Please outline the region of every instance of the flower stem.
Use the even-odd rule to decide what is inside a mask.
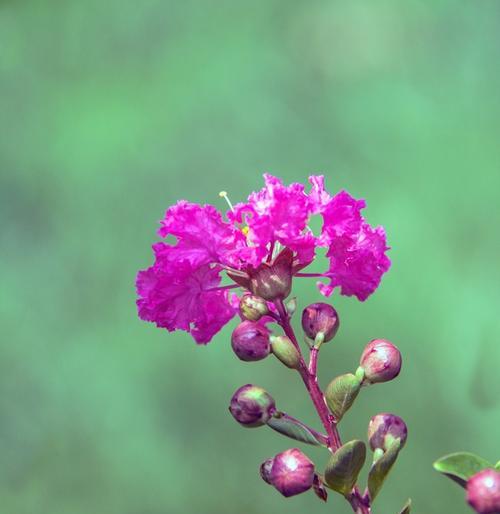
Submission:
[[[304,427],[305,428],[314,435],[317,440],[326,446],[328,445],[328,437],[312,428],[296,418],[284,412],[280,412],[280,418],[289,420]]]
[[[329,413],[325,400],[324,395],[319,385],[317,375],[317,365],[319,348],[313,347],[311,351],[309,366],[306,365],[296,336],[293,328],[290,322],[290,317],[282,300],[280,299],[274,303],[278,312],[278,322],[299,352],[300,357],[300,361],[298,370],[320,419],[325,429],[328,436],[328,449],[333,454],[342,444],[337,428],[334,416]],[[371,510],[369,505],[362,496],[356,485],[347,499],[356,514],[370,514]]]

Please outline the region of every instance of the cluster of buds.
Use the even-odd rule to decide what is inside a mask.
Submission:
[[[231,400],[229,410],[236,421],[245,427],[258,427],[266,425],[286,436],[303,442],[326,445],[331,453],[331,459],[324,474],[316,473],[314,462],[297,448],[292,448],[265,460],[260,467],[261,478],[287,498],[312,489],[320,499],[327,501],[327,488],[332,489],[346,496],[359,511],[364,513],[375,497],[406,441],[407,427],[403,420],[394,414],[382,413],[372,417],[368,427],[368,443],[373,452],[373,462],[369,474],[368,487],[363,495],[354,486],[365,457],[365,445],[360,441],[352,441],[342,446],[333,439],[337,425],[350,407],[363,387],[390,381],[399,375],[402,363],[401,355],[397,347],[385,339],[375,339],[368,343],[363,351],[355,373],[346,373],[333,379],[323,393],[318,388],[314,361],[321,347],[334,339],[339,329],[340,321],[337,311],[327,303],[315,303],[306,307],[302,312],[301,325],[311,352],[311,362],[306,364],[289,322],[295,308],[287,309],[284,301],[275,305],[271,298],[269,286],[266,290],[266,298],[256,296],[259,289],[256,285],[251,294],[244,295],[240,302],[240,313],[243,319],[233,332],[231,341],[234,354],[243,361],[258,361],[272,354],[287,367],[299,371],[312,397],[318,394],[323,397],[330,412],[318,412],[323,420],[334,420],[326,428],[328,433],[322,434],[277,409],[273,397],[260,386],[246,385],[236,391]],[[267,326],[276,321],[284,330],[285,334],[275,334]],[[351,469],[344,463],[359,460],[359,469]],[[265,277],[269,284],[280,284],[279,280],[270,281],[267,273]]]
[[[337,288],[341,295],[352,296],[363,302],[376,290],[391,265],[384,227],[372,227],[361,214],[367,203],[342,190],[333,196],[326,190],[323,176],[309,176],[310,190],[306,192],[304,185],[296,183],[287,186],[278,178],[265,174],[263,190],[249,194],[248,200],[233,206],[225,192],[220,192],[230,209],[225,216],[213,206],[180,201],[167,210],[158,233],[164,240],[153,245],[154,264],[137,274],[138,312],[141,318],[169,331],[182,330],[189,332],[198,344],[206,344],[233,318],[239,314],[241,321],[232,333],[231,346],[238,360],[255,363],[273,355],[277,361],[300,375],[321,422],[322,433],[277,408],[273,397],[261,387],[249,384],[240,387],[233,395],[228,410],[239,424],[249,428],[266,426],[296,441],[326,447],[330,457],[325,470],[320,473],[310,459],[297,448],[291,448],[265,461],[261,468],[262,478],[287,497],[313,490],[317,497],[326,502],[329,488],[343,495],[357,514],[369,514],[375,497],[406,439],[406,428],[400,418],[384,414],[372,419],[369,437],[374,456],[366,491],[360,492],[357,480],[366,458],[366,444],[355,439],[342,445],[337,426],[364,387],[393,380],[401,369],[401,356],[398,349],[388,341],[378,338],[367,345],[355,370],[333,379],[324,392],[320,387],[317,372],[319,350],[336,337],[340,324],[338,312],[328,303],[315,303],[302,310],[301,324],[309,358],[305,357],[292,325],[292,319],[297,307],[296,299],[290,297],[294,278],[320,277],[317,286],[320,293],[328,299]],[[327,267],[320,273],[306,273],[306,269],[325,248]],[[322,217],[321,233],[314,234],[311,221],[313,217]],[[221,286],[223,275],[232,282]]]

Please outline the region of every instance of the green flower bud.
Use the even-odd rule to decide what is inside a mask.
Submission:
[[[296,347],[288,337],[284,336],[271,336],[270,340],[271,342],[271,349],[273,353],[283,364],[289,368],[294,369],[298,369],[300,362],[300,355]]]
[[[261,317],[269,313],[267,302],[263,299],[259,297],[249,294],[245,294],[241,299],[239,307],[240,312],[241,316],[247,320],[254,321],[258,321]]]

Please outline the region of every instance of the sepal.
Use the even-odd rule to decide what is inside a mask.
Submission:
[[[350,493],[356,482],[359,474],[364,464],[366,457],[366,446],[361,440],[352,440],[341,447],[330,457],[325,470],[325,480],[328,487],[346,496]]]

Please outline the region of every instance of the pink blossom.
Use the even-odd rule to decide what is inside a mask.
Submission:
[[[167,210],[164,219],[160,221],[161,226],[158,232],[161,237],[174,236],[178,239],[176,246],[175,260],[187,260],[193,265],[212,263],[219,263],[236,267],[240,267],[240,261],[238,255],[239,250],[246,247],[246,240],[244,234],[233,224],[224,221],[220,213],[211,205],[198,205],[181,200]]]
[[[230,296],[226,290],[211,290],[220,284],[220,268],[209,264],[194,266],[187,259],[176,260],[175,255],[177,249],[163,243],[157,243],[153,248],[156,255],[156,260],[154,265],[146,270],[140,271],[137,277],[137,292],[139,296],[137,303],[140,319],[155,322],[157,326],[172,331],[180,329],[191,333],[197,343],[207,343],[237,312],[231,302]]]
[[[335,287],[340,287],[341,294],[348,296],[356,296],[359,300],[363,301],[378,288],[382,275],[390,268],[390,261],[385,254],[387,249],[385,233],[382,227],[372,228],[363,218],[361,211],[366,205],[365,200],[356,200],[345,191],[341,191],[333,197],[323,209],[322,215],[324,220],[324,224],[320,238],[322,244],[328,246],[327,255],[330,261],[329,269],[323,274],[331,280],[328,285],[318,283],[319,289],[325,296],[329,296]]]
[[[302,264],[311,262],[314,255],[315,240],[307,226],[308,219],[313,209],[313,201],[306,195],[302,184],[294,183],[286,187],[281,180],[268,174],[264,174],[265,187],[258,192],[250,194],[247,203],[242,203],[235,206],[235,212],[229,215],[238,223],[245,223],[248,227],[248,233],[247,237],[254,253],[250,259],[252,264],[255,268],[268,254],[275,243],[279,243],[295,251],[298,259]]]
[[[298,272],[314,261],[317,246],[327,247],[329,266],[326,272],[312,275],[328,278],[329,284],[319,284],[320,291],[327,297],[339,286],[341,294],[364,300],[378,287],[382,276],[389,268],[390,262],[385,253],[387,249],[383,227],[372,228],[363,218],[361,211],[365,206],[364,200],[356,200],[343,190],[333,197],[326,191],[323,176],[309,176],[310,192],[306,193],[303,184],[293,183],[287,186],[278,178],[265,174],[264,179],[265,185],[260,191],[250,194],[246,203],[237,204],[227,215],[227,220],[211,205],[198,205],[182,200],[167,210],[158,233],[167,240],[154,245],[155,264],[137,275],[138,308],[140,317],[170,331],[180,329],[191,333],[198,343],[206,343],[233,317],[238,307],[238,297],[228,293],[228,288],[241,288],[259,292],[268,301],[272,312],[274,299],[283,299],[289,294],[293,276],[309,276]],[[315,215],[322,215],[323,227],[320,235],[316,236],[308,226],[310,218]],[[222,270],[234,281],[232,286],[220,286]]]

